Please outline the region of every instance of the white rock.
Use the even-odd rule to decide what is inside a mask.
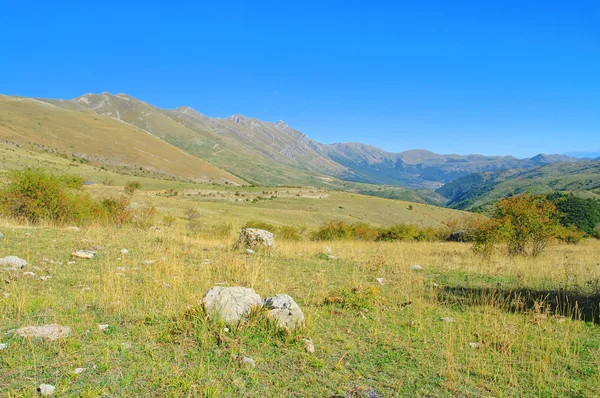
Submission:
[[[215,316],[228,324],[237,324],[243,317],[248,315],[253,308],[261,306],[262,302],[260,297],[253,289],[241,287],[226,287],[216,286],[208,290],[203,297],[202,302],[209,316]]]
[[[209,265],[211,264],[211,260],[209,259],[204,259],[203,261],[202,259],[201,265]]]
[[[303,325],[304,321],[304,315],[301,309],[297,304],[292,297],[286,294],[278,294],[278,295],[264,299],[263,304],[264,307],[269,310],[267,314],[276,321],[277,326],[282,328],[293,329]]]
[[[108,324],[100,324],[99,323],[98,328],[101,331],[105,331],[109,329],[110,325]]]
[[[469,345],[472,349],[476,349],[480,348],[480,343],[478,342],[470,342]]]
[[[274,246],[274,236],[271,232],[264,230],[252,228],[245,228],[240,231],[238,240],[233,248],[244,247],[255,248],[259,246],[263,246],[269,248]]]
[[[324,246],[322,250],[322,253],[327,254],[333,254],[333,250],[329,247],[328,246]]]
[[[154,264],[154,261],[152,260],[144,260],[143,263],[145,265],[150,265]]]
[[[55,388],[53,385],[45,384],[40,384],[40,385],[37,389],[38,393],[43,396],[49,396],[53,394],[55,390]]]
[[[1,231],[0,233],[0,240],[3,240],[4,239],[4,235]]]
[[[73,265],[77,263],[74,261],[68,261],[67,264],[69,265]]]
[[[411,270],[416,271],[421,271],[424,269],[419,265],[416,264],[411,267]]]
[[[309,339],[304,339],[305,347],[306,351],[309,353],[314,353],[315,351],[315,347],[313,342]]]
[[[31,235],[32,234],[28,232],[24,234],[26,237],[30,237]]]
[[[384,283],[384,278],[376,278],[376,281],[381,285],[385,284]]]
[[[85,259],[93,259],[96,254],[95,252],[86,250],[78,250],[72,253],[72,257],[75,257]]]
[[[86,368],[76,368],[73,372],[73,374],[80,374],[86,371],[88,369]]]
[[[4,258],[0,258],[0,266],[8,266],[20,269],[24,269],[26,268],[28,264],[26,260],[20,258],[15,256],[8,256]]]
[[[452,323],[456,322],[456,319],[452,317],[444,317],[439,319],[443,322]]]
[[[31,272],[25,272],[24,271],[23,276],[28,277],[34,277],[35,275],[35,273]]]
[[[17,329],[15,331],[18,336],[28,338],[45,338],[53,341],[60,338],[64,338],[69,336],[71,332],[71,328],[65,326],[61,326],[57,324],[48,324],[50,325],[25,327]]]
[[[42,281],[45,281],[50,279],[53,277],[49,275],[46,276],[41,276],[38,278]]]
[[[330,260],[336,260],[339,258],[333,255],[327,255],[327,259]]]
[[[124,255],[128,254],[128,252],[129,254],[128,249],[122,248],[124,249],[121,249],[120,253]]]
[[[8,348],[8,344],[4,343],[0,343],[0,351],[2,350],[6,350]]]
[[[78,231],[82,230],[78,227],[74,226],[69,226],[71,227],[67,227],[66,229],[72,231]]]
[[[240,364],[243,366],[245,366],[253,368],[257,365],[256,364],[255,360],[249,357],[243,357],[242,359],[241,357]]]
[[[255,251],[251,249],[246,249],[246,254],[250,255],[255,254]]]

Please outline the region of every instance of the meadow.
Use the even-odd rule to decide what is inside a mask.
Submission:
[[[0,255],[16,254],[29,261],[34,276],[25,276],[20,272],[3,272],[0,301],[0,342],[8,345],[0,354],[0,392],[5,397],[32,396],[40,382],[56,386],[56,396],[203,396],[210,397],[233,396],[437,396],[595,396],[599,395],[600,331],[597,325],[600,284],[600,243],[590,240],[576,246],[555,245],[537,258],[508,257],[500,252],[485,260],[473,253],[468,244],[437,242],[278,241],[276,250],[248,255],[243,250],[233,250],[238,225],[223,232],[191,233],[181,218],[171,226],[153,230],[92,226],[78,230],[52,226],[23,226],[4,219],[0,225],[5,237],[0,243]],[[231,330],[206,318],[199,303],[207,288],[215,286],[252,286],[262,297],[283,292],[295,298],[307,317],[306,327],[290,333],[278,332],[258,316]],[[53,323],[73,328],[71,336],[53,342],[18,338],[10,329]],[[78,249],[96,250],[96,258],[71,260],[71,253]],[[241,367],[237,358],[244,355],[256,360],[256,368]],[[313,340],[315,353],[306,352],[304,338]],[[325,243],[338,259],[330,259],[322,253]],[[98,324],[109,324],[109,329],[100,332]],[[585,308],[576,308],[575,297]],[[423,271],[410,269],[417,263]],[[74,375],[75,368],[87,369]]]

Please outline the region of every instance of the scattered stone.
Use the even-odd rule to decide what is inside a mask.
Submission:
[[[68,261],[67,264],[69,265],[73,265],[77,263],[74,261]]]
[[[294,329],[304,324],[304,315],[301,309],[297,304],[292,297],[286,294],[279,294],[275,296],[267,298],[263,301],[263,306],[270,311],[268,311],[268,315],[274,319],[279,327],[289,329]]]
[[[204,259],[203,261],[202,259],[201,265],[209,265],[211,264],[211,260],[209,259]]]
[[[72,257],[80,258],[85,259],[92,259],[95,257],[96,253],[97,252],[85,250],[78,250],[72,253]]]
[[[32,234],[28,232],[24,234],[26,237],[30,237],[31,235]]]
[[[376,281],[381,285],[385,284],[384,283],[384,278],[376,278]]]
[[[86,371],[88,369],[86,368],[76,368],[73,372],[73,374],[80,374]]]
[[[0,266],[8,266],[13,267],[19,269],[25,269],[28,265],[27,261],[18,257],[14,256],[8,256],[4,258],[0,258]]]
[[[4,239],[4,235],[1,231],[0,233],[0,240],[3,240]]]
[[[124,349],[130,349],[132,348],[132,344],[127,342],[125,342],[121,344]]]
[[[444,317],[439,319],[443,322],[452,323],[456,322],[456,319],[452,317]]]
[[[416,271],[423,271],[423,269],[420,265],[416,264],[411,267],[411,270]]]
[[[226,287],[216,286],[208,290],[203,297],[202,302],[209,316],[214,315],[221,319],[228,324],[233,324],[237,323],[245,316],[247,316],[254,307],[260,307],[262,302],[260,297],[252,288],[236,287]]]
[[[5,299],[6,298],[10,297],[10,293],[6,292],[3,292],[2,295]]]
[[[129,253],[128,250],[129,249],[124,248],[122,249],[121,249],[120,253],[123,255],[125,255]]]
[[[246,254],[251,255],[255,254],[255,251],[251,249],[246,249]]]
[[[330,260],[336,260],[339,258],[333,255],[327,255],[327,259]]]
[[[6,350],[8,348],[8,344],[4,343],[0,343],[0,351],[2,350]]]
[[[98,327],[99,330],[102,331],[107,331],[110,327],[110,325],[108,324],[99,324]]]
[[[167,288],[172,288],[172,286],[167,282],[162,282],[161,285],[162,287]]]
[[[71,332],[71,328],[65,326],[61,326],[57,324],[48,324],[50,325],[25,327],[17,329],[15,331],[18,336],[28,338],[45,338],[53,341],[60,338],[64,338],[69,336]]]
[[[476,349],[480,348],[480,343],[478,342],[470,342],[469,345],[472,349]]]
[[[69,226],[71,227],[67,227],[66,229],[72,231],[78,231],[82,230],[78,227],[74,226]]]
[[[55,390],[55,388],[53,385],[45,384],[40,384],[40,385],[37,389],[37,391],[40,395],[45,396],[49,396],[53,394]]]
[[[143,265],[150,265],[154,264],[154,261],[152,260],[145,260],[141,263],[143,263]]]
[[[28,277],[34,277],[35,275],[35,273],[28,271],[29,272],[25,272],[24,271],[23,276]]]
[[[328,246],[324,246],[322,250],[322,253],[327,254],[333,254],[333,250],[329,247]]]
[[[274,246],[274,236],[271,232],[264,230],[252,228],[245,228],[240,231],[239,238],[234,247],[235,248],[242,247],[246,247],[254,249],[259,246],[263,246],[269,248]]]
[[[240,365],[248,367],[253,368],[257,365],[256,364],[255,360],[249,357],[244,357],[240,359]]]
[[[308,353],[314,353],[315,351],[315,347],[313,342],[309,339],[303,339],[303,340],[305,344],[305,348]]]

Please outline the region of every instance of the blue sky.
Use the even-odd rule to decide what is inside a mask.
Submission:
[[[4,2],[0,7],[0,94],[70,99],[88,92],[126,93],[166,109],[186,104],[207,115],[222,117],[237,113],[270,121],[282,120],[320,142],[360,141],[392,151],[421,148],[441,153],[512,154],[518,156],[575,151],[600,151],[600,1],[529,1],[465,2],[405,1],[286,1],[152,2],[106,2]]]

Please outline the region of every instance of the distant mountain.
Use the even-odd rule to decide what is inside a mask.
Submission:
[[[352,173],[343,177],[350,180],[363,181],[378,184],[394,184],[417,188],[437,189],[445,183],[477,172],[490,172],[518,168],[530,168],[557,162],[570,162],[581,161],[579,159],[561,155],[551,155],[541,154],[529,159],[520,159],[510,156],[456,155],[442,155],[424,150],[411,150],[398,153],[386,152],[376,147],[358,143],[342,143],[330,145],[320,145],[319,149],[332,159],[348,168]]]
[[[541,154],[529,159],[520,159],[510,156],[459,155],[453,154],[443,155],[424,150],[411,150],[398,153],[387,152],[377,147],[359,143],[340,143],[329,145],[320,144],[283,122],[271,123],[235,114],[227,118],[211,118],[189,107],[183,106],[172,110],[162,109],[124,94],[85,94],[73,100],[29,99],[38,104],[50,104],[55,109],[70,110],[72,118],[92,118],[101,117],[105,120],[119,120],[124,128],[145,132],[161,140],[236,176],[241,180],[258,185],[295,185],[328,187],[336,189],[349,187],[340,180],[361,183],[407,187],[414,189],[436,189],[449,182],[473,173],[482,173],[519,168],[527,169],[557,162],[575,162],[581,159],[566,156]]]
[[[600,151],[595,151],[593,152],[573,152],[565,153],[564,155],[571,157],[573,157],[583,159],[593,160],[594,159],[600,159]]]
[[[600,159],[593,161],[582,161],[574,163],[555,163],[527,170],[523,169],[514,169],[491,173],[475,173],[458,179],[447,184],[435,191],[448,200],[447,206],[458,209],[466,210],[476,208],[496,201],[512,194],[519,194],[524,192],[535,193],[546,193],[555,191],[576,193],[588,197],[600,197]]]

